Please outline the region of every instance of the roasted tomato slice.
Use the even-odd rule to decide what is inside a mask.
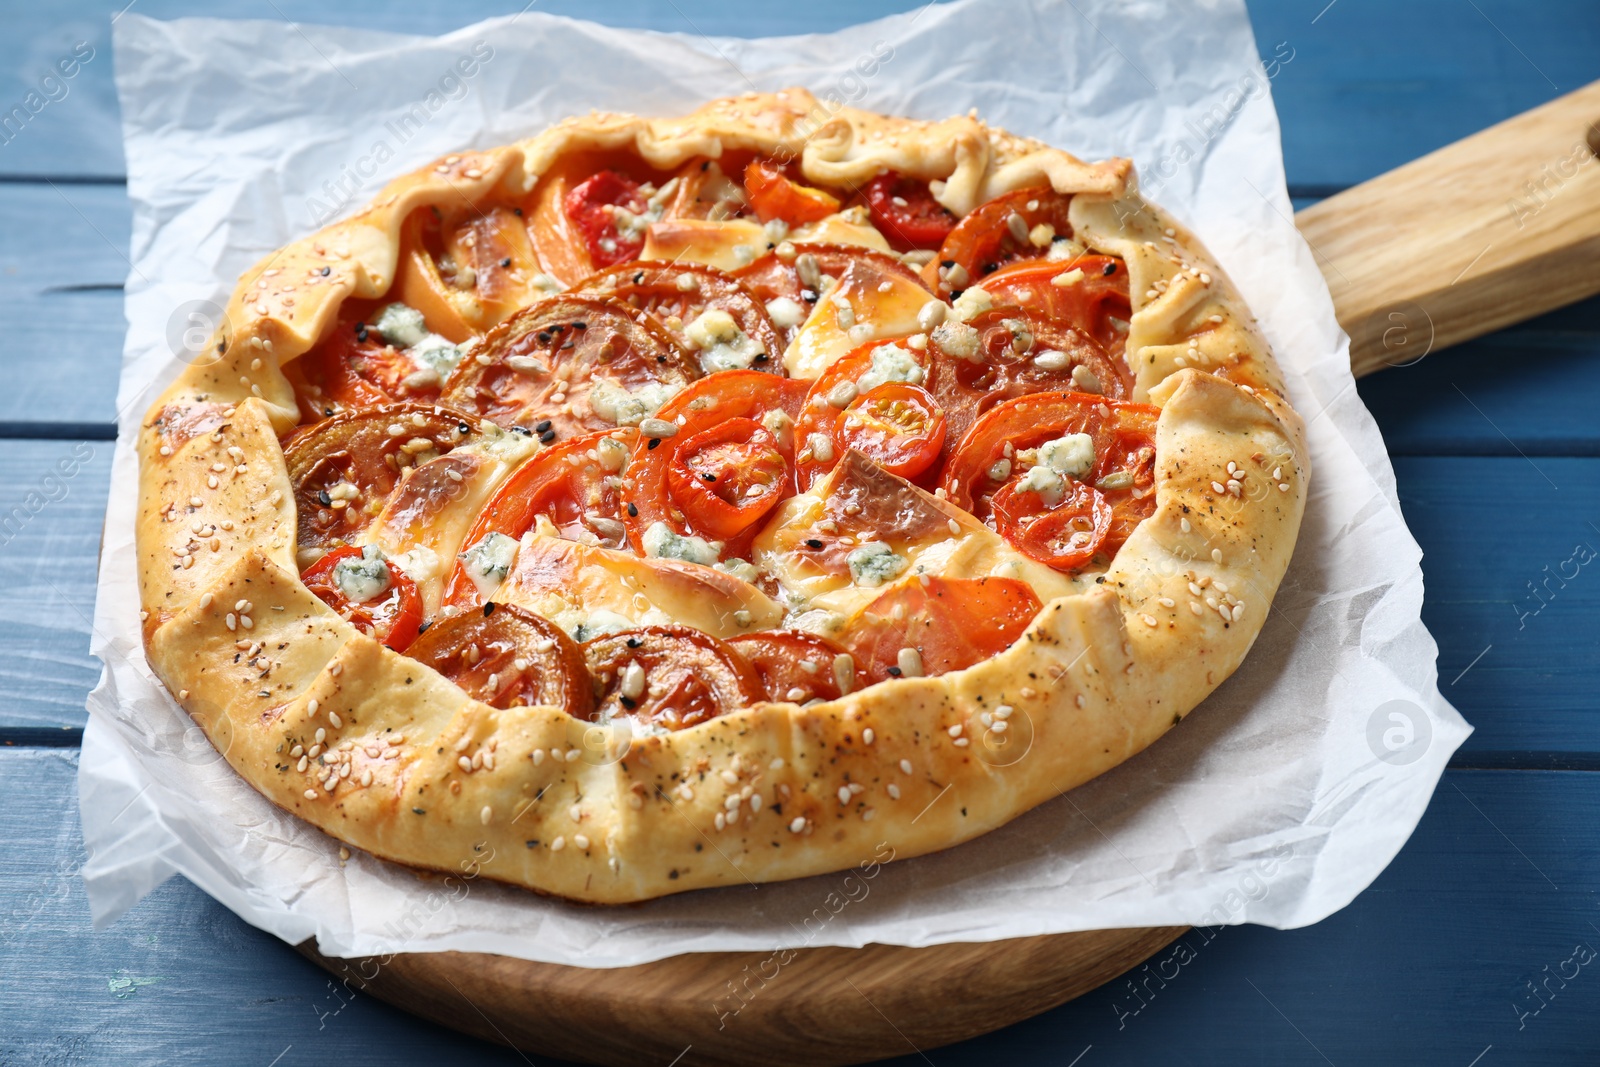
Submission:
[[[363,305],[347,306],[331,333],[309,352],[286,365],[284,370],[294,387],[304,421],[311,422],[345,411],[411,399],[425,401],[439,396],[438,375],[425,371],[403,352],[388,344],[366,319],[375,308]]]
[[[644,243],[643,232],[619,224],[619,211],[632,216],[643,216],[647,207],[646,198],[640,193],[640,183],[615,170],[605,170],[570,188],[563,198],[563,210],[582,237],[591,260],[597,268],[609,267],[638,257]]]
[[[972,666],[1003,651],[1019,637],[1043,606],[1027,582],[1007,578],[957,579],[931,576],[897,585],[867,605],[847,625],[843,637],[845,647],[855,658],[858,679],[865,677],[864,685],[916,673],[931,676]]]
[[[598,698],[593,720],[603,722],[629,717],[651,726],[673,730],[690,727],[766,699],[766,691],[756,670],[726,643],[699,630],[675,625],[619,632],[589,641],[582,647]]]
[[[730,421],[756,424],[769,438],[786,467],[777,501],[794,493],[794,423],[807,393],[807,383],[752,370],[733,370],[706,376],[680,393],[656,414],[665,423],[684,419],[675,435],[663,438],[640,437],[627,473],[634,486],[625,518],[634,550],[643,552],[643,535],[655,522],[663,522],[675,532],[724,539],[708,530],[699,529],[673,490],[670,472],[688,470],[679,454],[702,433]],[[749,538],[737,538],[724,546],[724,558],[742,555]],[[763,450],[770,443],[762,438]]]
[[[929,468],[945,442],[946,422],[937,404],[924,390],[879,392],[891,385],[917,385],[925,379],[921,354],[902,348],[897,341],[887,340],[866,344],[834,362],[811,385],[796,430],[798,485],[804,491],[834,467],[850,447],[858,447],[875,461],[911,479]]]
[[[464,359],[445,387],[443,401],[508,427],[517,426],[541,435],[545,443],[574,434],[639,422],[641,397],[655,391],[654,406],[701,374],[696,360],[659,324],[622,303],[607,298],[562,295],[523,309],[489,333]]]
[[[541,270],[521,209],[498,206],[447,216],[431,206],[414,211],[402,228],[402,244],[394,290],[399,300],[421,311],[432,329],[458,344],[476,333],[481,333],[544,294],[534,283]]]
[[[1120,259],[1102,255],[1084,255],[1062,261],[1042,259],[1018,261],[984,278],[981,285],[997,305],[1009,305],[1028,309],[1031,313],[1061,327],[1075,327],[1099,343],[1108,352],[1120,355],[1124,351],[1131,308],[1127,265]]]
[[[954,446],[982,414],[1005,400],[1033,392],[1062,391],[1090,392],[1121,400],[1131,393],[1132,378],[1124,360],[1110,353],[1078,328],[1047,319],[1031,308],[996,307],[977,316],[964,326],[952,323],[935,330],[930,338],[927,387],[950,421],[949,445]]]
[[[302,581],[308,589],[359,629],[397,651],[405,651],[418,636],[422,620],[422,601],[413,580],[392,563],[377,555],[368,558],[360,547],[349,546],[329,552],[302,574]]]
[[[792,181],[777,164],[763,160],[752,160],[745,169],[744,182],[749,205],[763,222],[779,219],[792,226],[818,221],[840,210],[840,200],[826,191]]]
[[[594,693],[582,650],[564,631],[539,615],[511,605],[494,604],[483,611],[470,611],[439,619],[405,650],[407,655],[432,668],[462,688],[470,697],[501,709],[519,706],[546,706],[558,708],[575,717],[586,718],[594,708]]]
[[[820,636],[797,630],[770,630],[731,638],[727,643],[753,666],[765,687],[768,699],[802,704],[812,700],[835,700],[842,695],[834,667],[835,659],[844,651],[840,646]]]
[[[692,528],[713,539],[727,541],[743,533],[771,511],[785,495],[790,482],[789,465],[773,434],[759,423],[747,418],[732,418],[694,434],[677,447],[666,468],[668,491]]]
[[[1109,557],[1154,507],[1155,427],[1160,410],[1148,405],[1108,401],[1096,396],[1073,393],[1038,393],[1003,402],[979,419],[957,447],[945,473],[944,486],[950,501],[986,519],[1008,500],[1013,519],[996,520],[1008,537],[1021,531],[1021,517],[1054,509],[1077,497],[1075,485],[1092,486],[1112,511],[1104,536],[1093,540],[1089,554]],[[1044,461],[1039,447],[1074,434],[1086,434],[1093,442],[1094,461],[1085,471],[1025,482],[1033,465]],[[1070,535],[1046,526],[1039,535],[1051,544],[1072,540]],[[1080,507],[1096,531],[1101,527],[1100,514],[1092,501]],[[1065,558],[1061,549],[1050,548],[1045,562]]]
[[[677,184],[671,191],[671,199],[663,218],[719,221],[740,217],[748,213],[748,199],[742,186],[726,174],[717,160],[697,159],[683,165],[673,177]],[[664,184],[663,193],[669,191]]]
[[[858,396],[841,414],[837,436],[843,446],[857,450],[892,473],[913,480],[930,467],[939,456],[946,438],[946,418],[927,391],[918,386],[890,381]]]
[[[1053,504],[1039,493],[1020,489],[1014,480],[994,494],[992,502],[997,531],[1025,554],[1058,570],[1074,571],[1088,564],[1105,543],[1113,527],[1113,510],[1099,490],[1083,483],[1073,483],[1064,490],[1058,502]]]
[[[811,312],[822,291],[830,281],[837,281],[853,260],[866,259],[881,271],[898,274],[920,285],[924,284],[920,276],[898,258],[865,248],[809,243],[792,243],[788,248],[768,253],[736,272],[736,276],[762,303],[781,335],[785,347]]]
[[[297,541],[301,549],[332,548],[352,540],[372,523],[407,468],[417,466],[471,439],[482,430],[478,418],[436,405],[392,404],[346,412],[295,432],[284,445],[284,459],[294,493],[298,522]]]
[[[864,190],[873,223],[897,252],[928,249],[938,249],[957,224],[957,218],[933,197],[927,182],[903,176],[891,170],[873,179]]]
[[[737,365],[777,369],[784,345],[760,300],[734,277],[712,267],[641,261],[612,268],[585,279],[571,294],[608,297],[647,313],[667,328],[686,347],[696,349],[705,371],[733,369]],[[738,334],[720,333],[727,328],[714,317],[703,318],[709,311],[727,314]],[[722,338],[722,348],[705,342]]]
[[[960,220],[941,245],[937,257],[924,268],[924,281],[944,298],[977,282],[1015,259],[1039,257],[1055,236],[1070,236],[1072,232],[1067,210],[1071,197],[1046,187],[1030,187],[995,197]]]
[[[618,549],[626,543],[622,496],[627,463],[638,434],[634,428],[628,427],[582,435],[558,444],[527,460],[508,477],[485,507],[462,542],[463,556],[494,533],[517,540],[542,516],[550,521],[563,537]],[[458,559],[447,584],[444,603],[458,606],[476,606],[486,598],[464,560]]]

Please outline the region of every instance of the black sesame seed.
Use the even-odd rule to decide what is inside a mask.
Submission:
[[[484,617],[488,617],[492,615],[496,607],[496,603],[492,601],[489,601],[484,604],[482,611]]]
[[[660,442],[660,438],[649,438],[647,445],[647,450],[653,450],[659,446]]]
[[[515,425],[511,427],[512,432],[525,436],[532,436],[532,432],[526,427],[518,425]]]
[[[325,489],[318,491],[318,497],[323,506],[331,506],[332,500],[329,492]]]
[[[433,620],[428,620],[419,624],[419,635],[426,632],[433,624]]]
[[[1108,263],[1103,269],[1103,275],[1108,276],[1114,274],[1117,268],[1115,263]]]
[[[801,291],[802,300],[809,303],[815,303],[818,298],[817,293],[810,289],[803,288]]]
[[[457,425],[458,432],[465,435],[471,431],[471,425],[465,422],[459,422]]]
[[[513,214],[518,217],[523,217],[523,210],[519,207],[517,208],[513,208]]]
[[[630,517],[637,517],[638,513],[638,509],[635,503],[630,502],[627,506],[627,510]]]
[[[948,259],[946,260],[940,260],[940,266],[948,270],[948,269],[956,265],[956,261]]]
[[[709,473],[702,473],[703,480],[707,482],[716,482],[716,475]]]
[[[319,273],[320,275],[325,277],[331,275],[331,266],[324,266]]]
[[[538,433],[543,433],[551,428],[552,422],[548,420],[542,420],[535,425],[534,430]]]
[[[365,343],[368,339],[368,332],[365,325],[358,325],[356,333],[358,342]]]
[[[335,413],[333,407],[325,407],[323,412],[326,417],[332,417]]]
[[[418,807],[413,807],[412,811],[418,815],[425,815],[426,813],[425,809]]]
[[[632,709],[636,707],[637,703],[634,699],[622,694],[619,699],[625,708]]]
[[[819,550],[823,547],[823,543],[820,539],[810,538],[805,543],[808,548],[815,550]]]
[[[964,291],[963,289],[958,289],[956,290],[952,290],[950,296],[952,300],[959,299]]]
[[[997,269],[999,265],[997,262],[990,262],[983,265],[983,273],[989,273]]]
[[[552,332],[546,331],[541,331],[536,334],[536,339],[543,344],[548,344],[553,338]]]
[[[633,284],[638,285],[642,284],[644,279],[644,273],[640,271],[635,273],[633,280]]]
[[[753,358],[753,362],[758,364],[767,362],[770,358],[766,352],[758,352]]]
[[[500,265],[503,268],[510,268],[512,261],[510,257],[501,258]]]
[[[700,171],[704,172],[709,169],[710,161],[708,160],[702,162],[700,166]]]
[[[891,666],[887,668],[887,673],[893,677],[900,677],[902,674],[902,670],[897,666]]]
[[[642,646],[642,639],[635,637],[630,637],[626,639],[626,646],[631,649],[636,649]]]
[[[549,444],[555,440],[557,436],[555,430],[547,430],[539,434],[539,441],[544,444]]]
[[[572,329],[580,331],[588,329],[586,321],[574,321],[572,324]]]

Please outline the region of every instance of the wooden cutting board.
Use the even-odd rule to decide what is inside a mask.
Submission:
[[[322,957],[308,941],[298,949],[354,988],[452,1028],[531,1052],[594,1064],[823,1065],[858,1063],[919,1052],[1005,1027],[1076,997],[1136,966],[1186,931],[1181,927],[1090,932],[915,949],[890,946],[801,949],[787,956],[768,952],[690,954],[630,968],[600,970],[534,963],[490,954],[452,952],[351,960]],[[1416,362],[1433,352],[1600,292],[1600,82],[1595,83],[1308,208],[1296,219],[1329,285],[1340,323],[1350,335],[1354,374]]]

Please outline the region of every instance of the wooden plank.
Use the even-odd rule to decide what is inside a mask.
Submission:
[[[1249,6],[1261,53],[1270,58],[1284,41],[1295,56],[1273,83],[1281,118],[1290,185],[1305,188],[1342,188],[1374,176],[1599,77],[1600,21],[1591,0],[1553,0],[1531,7],[1509,0],[1417,0],[1402,6],[1316,0],[1257,0]],[[0,50],[0,99],[8,110],[78,41],[88,41],[97,54],[69,84],[68,96],[45,106],[10,143],[0,145],[0,174],[120,176],[123,172],[116,102],[111,77],[108,15],[123,6],[71,0],[53,5],[23,5],[11,14]],[[537,10],[627,26],[748,36],[822,31],[921,6],[921,0],[821,1],[800,5],[766,5],[723,0],[675,3],[658,0],[618,0],[601,6],[576,0],[540,0]],[[475,0],[442,5],[416,0],[392,4],[363,3],[334,10],[310,0],[225,0],[201,6],[190,0],[144,0],[133,10],[163,19],[190,15],[345,23],[407,33],[438,33],[520,7]]]
[[[0,430],[13,437],[45,422],[109,425],[114,421],[117,380],[125,331],[122,285],[128,274],[129,210],[123,187],[33,183],[0,185],[0,325],[16,355],[6,361],[7,386],[0,394]]]
[[[1315,927],[1289,932],[1242,927],[1191,933],[1141,971],[1027,1023],[921,1057],[910,1051],[892,1065],[1067,1064],[1091,1045],[1081,1064],[1304,1064],[1373,1062],[1372,1049],[1390,1050],[1389,1062],[1464,1066],[1492,1043],[1481,1067],[1497,1063],[1590,1064],[1600,983],[1589,965],[1564,983],[1552,978],[1542,1008],[1522,983],[1557,971],[1579,942],[1600,951],[1600,933],[1591,927],[1600,868],[1593,827],[1600,823],[1600,774],[1448,771],[1418,831],[1388,871],[1347,909]],[[193,1062],[389,1064],[399,1062],[525,1063],[522,1058],[401,1014],[336,983],[288,947],[244,924],[181,878],[160,889],[107,932],[91,933],[77,870],[83,861],[74,787],[76,753],[0,750],[0,789],[29,801],[0,808],[0,836],[11,845],[10,862],[0,867],[4,946],[0,967],[0,1062]],[[1268,882],[1244,884],[1242,891],[1273,892]]]
[[[1457,759],[1474,763],[1600,760],[1600,719],[1596,713],[1596,618],[1600,616],[1600,566],[1575,562],[1589,551],[1600,552],[1600,459],[1510,455],[1485,457],[1400,457],[1396,468],[1403,509],[1424,553],[1426,596],[1422,615],[1439,643],[1441,689],[1477,728]],[[6,697],[0,704],[0,737],[37,743],[38,737],[16,735],[18,728],[81,727],[83,701],[99,671],[87,650],[96,558],[112,446],[101,442],[0,441],[0,537],[14,508],[27,510],[28,492],[40,491],[41,508],[0,551],[0,677]],[[94,453],[62,491],[42,489],[54,465],[86,449]],[[1493,516],[1543,517],[1495,524]]]
[[[71,441],[4,441],[0,443],[0,695],[0,728],[55,728],[80,726],[85,718],[84,701],[99,673],[99,664],[88,652],[95,593],[96,565],[113,448],[109,442]]]
[[[1600,404],[1600,300],[1593,298],[1513,328],[1476,339],[1446,352],[1362,378],[1357,388],[1379,425],[1391,455],[1600,455],[1600,421],[1593,416]]]
[[[1295,219],[1329,285],[1340,323],[1351,337],[1351,362],[1358,376],[1410,355],[1422,343],[1436,351],[1600,292],[1600,105],[1600,80],[1303,210]]]

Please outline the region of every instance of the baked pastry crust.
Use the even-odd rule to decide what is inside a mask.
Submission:
[[[147,414],[141,432],[138,546],[145,646],[153,669],[241,776],[275,803],[352,846],[414,867],[478,873],[545,893],[598,904],[637,901],[699,887],[771,881],[848,868],[890,842],[898,858],[944,849],[988,831],[1137,754],[1183,718],[1239,666],[1259,631],[1294,548],[1310,477],[1302,430],[1263,336],[1231,283],[1194,236],[1140,196],[1128,161],[1086,164],[1061,151],[963,117],[935,123],[823,108],[804,90],[719,100],[682,119],[592,113],[503,148],[459,153],[394,181],[361,213],[283,248],[244,274],[206,358],[190,365]],[[954,213],[1042,179],[1068,194],[1075,237],[1091,250],[1122,257],[1130,268],[1133,309],[1127,347],[1136,399],[1158,405],[1155,512],[1134,531],[1098,582],[1049,602],[1012,648],[973,667],[935,677],[896,679],[820,705],[764,703],[676,732],[636,738],[619,754],[616,737],[552,708],[497,709],[469,698],[453,682],[357,631],[298,580],[295,501],[278,439],[298,422],[297,398],[282,369],[330,330],[344,300],[382,297],[395,281],[403,221],[417,208],[527,191],[568,153],[621,146],[661,169],[735,149],[792,153],[811,182],[865,181],[886,169],[943,182],[936,195]],[[317,744],[335,769],[337,790],[310,789],[299,757]],[[486,441],[488,479],[516,457]]]

